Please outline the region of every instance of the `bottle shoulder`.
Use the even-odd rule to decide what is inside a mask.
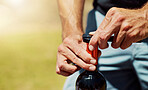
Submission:
[[[106,80],[105,79],[101,74],[102,73],[96,72],[91,72],[85,71],[81,73],[77,79],[77,82],[82,83],[86,83],[86,82],[90,84],[90,85],[93,84],[91,85],[95,84],[99,85],[106,84]]]
[[[96,72],[90,72],[84,71],[84,72],[80,74],[78,78],[77,77],[76,86],[77,88],[82,88],[80,90],[83,89],[81,90],[85,90],[87,87],[87,90],[105,90],[106,88],[106,82],[104,78],[101,74],[102,73]],[[78,90],[80,89],[76,89]]]

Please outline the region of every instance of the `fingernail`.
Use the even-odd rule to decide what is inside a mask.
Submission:
[[[90,65],[89,70],[93,71],[97,68],[95,66],[91,66]]]
[[[90,60],[91,65],[92,64],[96,64],[96,60]]]
[[[89,32],[89,35],[94,35],[95,34],[95,30],[94,32]]]
[[[94,50],[94,47],[91,45],[89,45],[89,50],[92,51]]]

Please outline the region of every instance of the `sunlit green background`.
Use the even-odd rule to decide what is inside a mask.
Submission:
[[[61,41],[61,28],[57,5],[56,0],[0,0],[0,90],[62,90],[64,82],[66,78],[62,76],[57,75],[55,72],[56,58],[56,54],[58,45],[60,45]],[[92,0],[86,0],[86,4],[84,13],[84,28],[85,26],[87,13],[92,7]]]

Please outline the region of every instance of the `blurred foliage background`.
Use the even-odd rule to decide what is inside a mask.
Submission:
[[[60,19],[58,13],[57,0],[0,0],[0,90],[62,90],[64,82],[66,78],[62,76],[57,75],[55,72],[57,47],[60,45],[61,41],[61,26]],[[85,8],[84,13],[84,29],[86,25],[86,20],[88,11],[92,8],[92,0],[86,0]]]

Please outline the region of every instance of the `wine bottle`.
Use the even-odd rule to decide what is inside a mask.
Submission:
[[[106,81],[103,75],[96,69],[95,71],[88,71],[86,70],[79,75],[76,82],[76,90],[106,90]],[[98,60],[98,49],[97,47],[94,51],[90,51],[88,47],[88,44],[90,40],[91,36],[86,34],[83,34],[83,41],[87,43],[87,52],[92,55],[92,57],[96,59],[97,60],[96,65],[97,68]]]

